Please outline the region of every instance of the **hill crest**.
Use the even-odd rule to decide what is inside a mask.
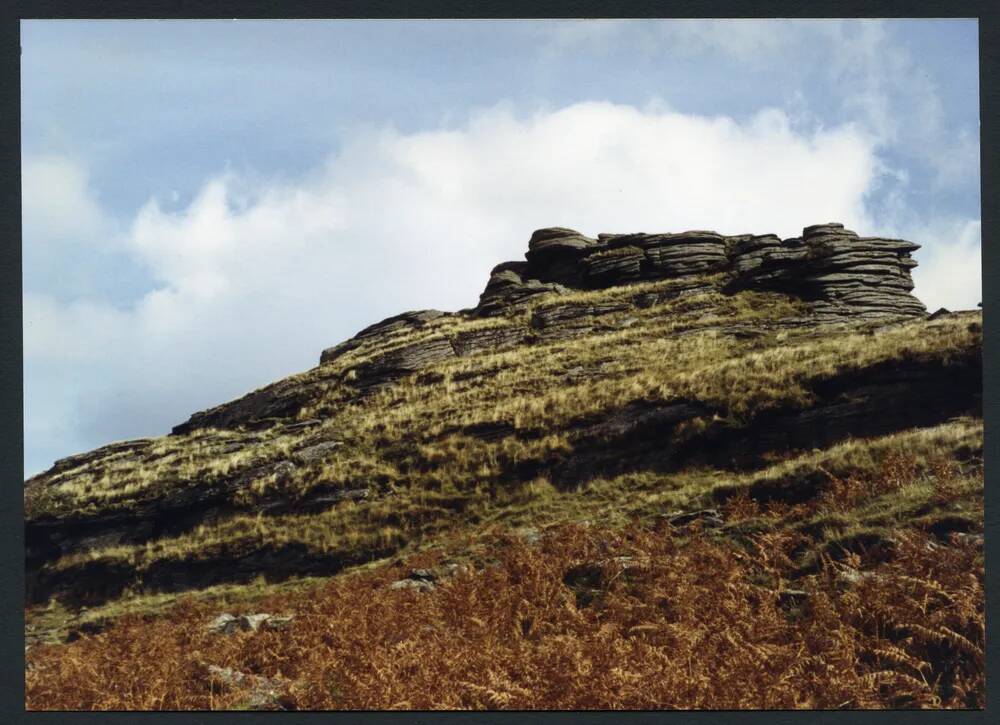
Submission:
[[[531,235],[524,261],[504,262],[494,267],[476,307],[454,313],[432,310],[403,312],[367,327],[348,340],[323,351],[319,362],[323,366],[357,350],[373,350],[368,360],[347,370],[353,384],[361,391],[375,389],[439,361],[490,351],[499,351],[540,338],[573,337],[600,326],[599,318],[633,309],[646,309],[669,299],[715,291],[728,295],[746,291],[776,291],[804,303],[802,324],[824,324],[914,318],[926,314],[926,307],[912,294],[911,270],[918,264],[911,256],[920,246],[904,240],[860,236],[837,222],[807,226],[800,237],[781,240],[775,234],[725,236],[709,231],[651,234],[600,234],[593,239],[565,227],[540,228]],[[176,435],[200,428],[263,424],[269,418],[281,418],[297,412],[303,403],[298,393],[270,386],[237,400],[196,414],[172,430]],[[451,318],[472,323],[450,335],[431,335],[399,346],[393,342],[404,333],[433,328]],[[623,287],[618,300],[589,305],[579,297],[581,292],[606,290]],[[475,324],[475,320],[519,316],[528,311],[524,325]],[[670,281],[666,288],[654,290],[640,286]]]

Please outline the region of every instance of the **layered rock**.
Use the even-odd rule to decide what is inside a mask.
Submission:
[[[832,321],[846,317],[915,316],[925,314],[925,307],[909,292],[914,288],[909,271],[917,265],[910,255],[920,246],[903,240],[859,236],[836,222],[805,227],[801,237],[782,240],[774,234],[725,236],[708,230],[666,234],[600,234],[595,240],[567,228],[538,229],[531,237],[525,262],[508,262],[496,267],[474,313],[485,317],[520,310],[529,300],[545,292],[564,292],[568,289],[599,289],[642,281],[721,273],[727,277],[722,289],[731,293],[747,289],[780,291],[812,303],[818,321]]]
[[[450,340],[442,336],[433,336],[413,343],[394,348],[355,368],[355,379],[359,387],[368,389],[379,387],[423,368],[433,363],[442,361],[457,356]]]
[[[544,283],[536,279],[526,278],[529,267],[528,262],[507,262],[496,266],[491,272],[491,276],[476,308],[476,313],[481,316],[501,315],[513,310],[521,309],[536,296],[552,292],[561,293],[568,291],[562,285],[555,283]]]
[[[782,291],[815,302],[814,311],[822,317],[899,315],[916,316],[926,313],[924,306],[910,294],[913,287],[910,271],[918,263],[909,256],[920,246],[903,240],[861,237],[837,223],[805,227],[802,237],[781,241],[772,236],[753,238],[735,246],[733,258],[734,279],[732,289],[756,288]]]
[[[321,364],[330,362],[374,339],[387,337],[395,333],[409,331],[421,328],[428,323],[440,318],[448,316],[449,313],[431,309],[407,312],[387,318],[365,328],[346,341],[323,351],[320,360]]]
[[[604,245],[596,240],[585,236],[574,230],[558,227],[535,230],[529,241],[529,248],[526,254],[531,270],[537,272],[537,278],[544,282],[552,282],[576,287],[580,285],[580,260],[602,249]]]

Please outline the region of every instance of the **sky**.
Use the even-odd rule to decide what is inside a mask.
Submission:
[[[790,238],[812,223],[839,221],[861,234],[900,237],[920,243],[915,292],[929,308],[971,309],[981,300],[978,48],[976,20],[510,21],[23,21],[21,27],[25,475],[38,473],[59,458],[116,440],[164,434],[191,414],[317,364],[320,352],[384,317],[409,309],[473,307],[495,263],[522,257],[534,228],[564,225],[588,234],[713,229],[725,234],[772,232]]]

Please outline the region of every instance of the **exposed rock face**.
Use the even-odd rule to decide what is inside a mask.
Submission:
[[[50,469],[50,473],[60,473],[74,469],[99,459],[107,459],[120,454],[131,454],[145,450],[153,445],[153,439],[143,438],[116,442],[106,445],[89,452],[70,456],[56,461]]]
[[[500,315],[512,310],[523,308],[529,301],[539,295],[554,292],[558,293],[565,292],[567,288],[555,283],[544,283],[534,279],[526,280],[524,276],[528,270],[528,262],[506,262],[494,268],[476,310],[477,314],[484,316]]]
[[[362,330],[349,340],[323,351],[320,362],[326,363],[336,359],[348,351],[356,349],[367,341],[379,337],[384,337],[398,331],[417,329],[436,319],[447,316],[449,313],[436,310],[422,310],[403,313],[383,320],[367,327]]]
[[[665,234],[600,234],[596,240],[566,228],[541,229],[532,234],[525,262],[509,262],[495,267],[475,313],[490,317],[519,307],[539,293],[577,289],[598,289],[635,282],[720,272],[727,274],[726,291],[733,293],[746,289],[777,290],[813,303],[819,322],[849,317],[918,316],[926,313],[923,305],[909,293],[914,288],[909,271],[917,265],[910,255],[920,246],[903,240],[861,237],[836,222],[805,227],[802,236],[783,241],[773,234],[725,236],[708,230]]]
[[[489,351],[513,346],[522,342],[528,336],[528,330],[520,327],[492,327],[458,333],[452,341],[452,345],[456,354],[461,357],[471,355],[483,351]]]
[[[293,377],[267,386],[244,396],[238,399],[192,415],[189,420],[174,427],[171,433],[175,435],[185,434],[194,430],[207,428],[230,429],[248,425],[259,427],[271,427],[285,418],[291,418],[310,400],[315,390],[299,384]]]
[[[732,284],[734,289],[757,288],[781,291],[815,302],[814,310],[820,317],[855,316],[917,316],[925,313],[925,307],[909,293],[914,287],[909,271],[918,264],[909,256],[920,246],[907,241],[875,238],[863,238],[839,224],[831,223],[806,227],[801,237],[778,242],[776,237],[756,237],[737,247],[733,265],[736,275]]]
[[[455,357],[455,351],[449,338],[435,336],[421,341],[395,348],[356,368],[357,386],[368,389],[380,387],[436,362]]]

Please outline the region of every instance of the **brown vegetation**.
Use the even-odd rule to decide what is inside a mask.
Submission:
[[[858,561],[825,559],[819,572],[789,588],[787,578],[796,536],[786,532],[756,535],[745,549],[696,531],[688,539],[637,525],[618,532],[571,524],[551,530],[534,546],[515,536],[498,536],[490,548],[496,558],[445,581],[430,593],[389,589],[386,584],[404,571],[393,567],[335,579],[314,591],[283,594],[258,602],[255,610],[295,614],[291,631],[212,635],[204,627],[219,609],[189,599],[162,617],[128,615],[105,631],[60,647],[41,647],[30,652],[26,699],[29,709],[228,709],[243,701],[246,694],[207,675],[210,664],[284,682],[283,707],[295,709],[537,709],[982,707],[984,703],[984,630],[981,541],[954,535],[945,546],[913,531],[899,535],[894,558],[864,573],[854,568]],[[406,565],[433,566],[434,557],[426,553]]]

